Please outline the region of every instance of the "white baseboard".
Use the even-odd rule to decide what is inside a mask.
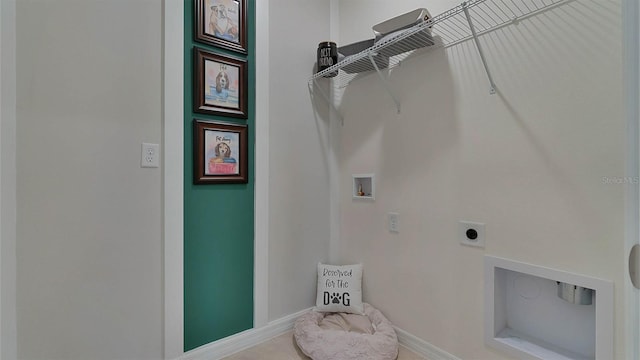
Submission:
[[[183,354],[178,360],[215,360],[223,358],[271,339],[284,333],[292,329],[296,319],[311,309],[309,308],[273,321],[262,327],[247,330],[211,343],[207,344]]]
[[[433,360],[462,360],[449,353],[401,329],[394,327],[395,328],[399,343],[414,352],[425,357],[426,359]]]
[[[214,360],[221,359],[274,338],[292,329],[296,319],[311,309],[309,308],[273,321],[262,327],[247,330],[242,332],[208,344],[185,353],[176,360]],[[394,327],[398,338],[399,344],[420,355],[430,360],[461,360],[453,355],[399,328]]]

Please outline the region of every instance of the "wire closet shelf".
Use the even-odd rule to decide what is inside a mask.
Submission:
[[[388,69],[395,67],[417,50],[425,48],[429,50],[441,47],[448,47],[471,39],[475,40],[493,90],[494,85],[477,37],[483,34],[526,18],[570,0],[469,0],[426,21],[383,38],[370,47],[354,55],[347,57],[336,64],[322,71],[315,74],[309,79],[309,83],[318,79],[337,73],[334,78],[334,85],[338,88],[344,88],[360,74],[375,70],[380,74],[381,70]]]

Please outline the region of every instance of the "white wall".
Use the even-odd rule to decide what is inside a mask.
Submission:
[[[15,32],[15,18],[16,14],[15,1],[0,1],[0,154],[0,299],[0,359],[15,359],[17,350],[16,329],[16,175],[16,145],[15,141],[16,131],[16,104],[15,85],[16,81]]]
[[[306,308],[315,303],[316,262],[329,260],[329,211],[328,144],[328,116],[326,103],[319,105],[320,113],[315,114],[306,81],[313,72],[317,45],[320,41],[327,40],[330,34],[329,1],[270,0],[269,5],[269,228],[269,319],[273,320]]]
[[[26,359],[157,359],[162,357],[161,169],[140,169],[140,143],[145,142],[159,143],[161,138],[161,0],[114,1],[27,0],[17,3],[17,115],[18,245],[17,249],[18,357]]]
[[[391,83],[399,92],[403,110],[399,117],[374,76],[352,83],[345,95],[341,172],[342,228],[334,261],[365,261],[365,299],[382,309],[398,326],[463,358],[498,357],[482,345],[482,254],[498,255],[621,282],[623,186],[602,184],[602,176],[622,176],[624,128],[621,114],[620,43],[617,3],[606,1],[596,9],[581,6],[561,9],[484,37],[500,95],[491,96],[474,47],[469,42],[413,59],[396,72]],[[19,357],[24,358],[160,358],[162,327],[160,169],[139,169],[140,142],[160,142],[160,1],[63,1],[25,0],[18,7],[18,212]],[[316,44],[332,35],[329,2],[271,0],[269,4],[269,248],[269,320],[274,320],[314,304],[316,262],[328,260],[330,231],[328,110],[321,99],[313,105],[304,81],[312,73]],[[407,0],[397,3],[352,0],[340,2],[340,43],[367,38],[372,24],[424,4]],[[486,252],[455,244],[455,222],[460,219],[485,221],[488,229]],[[375,203],[351,202],[351,173],[376,172],[379,192]],[[393,237],[384,230],[385,213],[392,209],[401,213],[401,233]],[[616,339],[621,350],[622,298],[618,292]],[[595,38],[580,35],[591,28],[584,18],[603,22]],[[441,1],[428,5],[435,15],[457,2]]]
[[[624,80],[625,116],[627,120],[627,136],[626,147],[627,155],[625,167],[627,176],[634,177],[640,177],[640,146],[639,142],[640,136],[639,128],[640,108],[640,70],[640,6],[636,0],[622,0],[623,13],[622,20],[623,26]],[[628,358],[640,358],[640,290],[634,287],[630,280],[625,283],[626,299],[626,340]],[[637,221],[640,216],[640,183],[630,183],[626,185],[626,200],[625,234],[626,238],[625,253],[629,254],[631,250],[640,240],[640,229]],[[631,259],[627,258],[625,262],[625,267],[629,266]],[[636,271],[640,272],[640,262],[638,262]]]
[[[499,94],[492,95],[475,46],[469,41],[408,60],[392,72],[391,85],[401,101],[402,111],[399,116],[375,75],[352,82],[345,91],[341,107],[345,123],[342,130],[341,177],[341,239],[338,252],[340,262],[364,262],[364,298],[382,310],[399,327],[459,357],[479,359],[496,359],[504,357],[483,345],[483,255],[489,254],[614,281],[616,288],[615,358],[624,358],[624,184],[617,183],[625,173],[624,164],[625,123],[622,104],[620,3],[616,1],[588,1],[578,0],[483,36],[482,42]],[[395,2],[350,0],[340,2],[340,44],[371,38],[371,25],[414,8],[428,6],[433,16],[459,3],[453,0]],[[485,250],[458,245],[456,236],[458,220],[486,222],[486,246]],[[351,174],[376,173],[376,202],[352,201],[351,196]],[[390,234],[386,228],[386,213],[392,211],[400,213],[400,234]],[[614,183],[604,183],[605,176]]]

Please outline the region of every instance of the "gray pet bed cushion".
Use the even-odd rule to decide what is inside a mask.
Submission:
[[[323,313],[312,310],[297,319],[294,325],[294,337],[302,352],[314,360],[396,360],[398,353],[398,342],[396,333],[390,321],[383,316],[381,312],[367,303],[363,303],[365,315],[338,313]]]

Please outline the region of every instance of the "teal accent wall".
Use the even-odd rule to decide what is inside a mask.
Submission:
[[[185,106],[184,113],[184,260],[184,351],[189,350],[253,327],[254,216],[255,92],[255,0],[248,0],[247,18],[248,34],[247,44],[248,56],[203,44],[194,41],[194,0],[185,0],[184,99]],[[248,125],[249,153],[248,184],[193,185],[193,119],[200,119],[242,124]],[[246,59],[248,63],[248,120],[198,114],[193,112],[193,50],[195,46],[214,52]]]

